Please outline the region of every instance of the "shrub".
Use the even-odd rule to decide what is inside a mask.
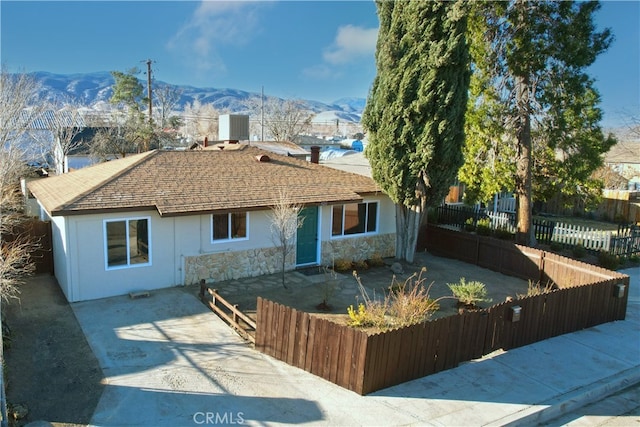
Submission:
[[[334,268],[336,271],[340,271],[342,272],[346,271],[353,270],[353,262],[350,260],[342,259],[338,259],[334,261]]]
[[[377,267],[384,266],[385,264],[384,260],[381,255],[377,254],[373,254],[372,256],[367,262],[370,267]]]
[[[401,283],[394,280],[383,300],[378,300],[370,298],[358,275],[354,271],[354,275],[365,303],[360,303],[356,311],[351,305],[347,310],[349,317],[348,325],[356,327],[362,327],[373,326],[382,329],[406,326],[426,321],[439,309],[439,301],[443,298],[431,299],[429,293],[431,286],[425,288],[422,275],[427,269],[423,268],[419,274],[414,274]]]
[[[480,235],[490,235],[491,231],[490,220],[489,218],[482,218],[477,221],[476,232]]]
[[[462,276],[458,284],[448,284],[448,286],[459,302],[465,305],[472,305],[474,306],[481,302],[485,302],[489,303],[493,301],[487,297],[487,291],[485,286],[482,282],[474,281],[466,282],[465,278]]]
[[[563,246],[562,244],[558,242],[552,241],[550,244],[550,249],[555,252],[559,252],[563,250]]]
[[[573,256],[578,259],[579,259],[583,258],[586,254],[586,249],[581,245],[579,244],[575,246],[572,249]]]
[[[508,228],[503,226],[504,227],[498,227],[495,231],[495,236],[500,239],[506,240],[510,240],[514,238],[515,234],[511,232]]]
[[[464,225],[464,229],[467,231],[474,231],[475,229],[474,219],[471,217],[466,219]]]
[[[613,255],[608,252],[601,251],[598,255],[598,261],[600,265],[604,268],[611,270],[615,270],[619,267],[620,263],[618,256]]]
[[[357,270],[365,270],[369,268],[369,264],[364,260],[359,260],[361,261],[354,261],[352,264],[353,268]]]
[[[353,305],[351,305],[347,308],[347,312],[349,317],[348,325],[350,326],[359,327],[372,326],[372,323],[370,313],[368,313],[364,304],[360,303],[358,306],[357,312],[353,307]]]
[[[636,264],[634,265],[640,264],[640,256],[638,255],[632,255],[630,257],[629,255],[628,261],[632,264]]]
[[[535,296],[539,295],[553,291],[556,287],[554,283],[550,281],[543,287],[539,281],[535,282],[529,279],[527,293],[526,295],[522,294],[517,294],[517,298],[522,298],[530,296]]]

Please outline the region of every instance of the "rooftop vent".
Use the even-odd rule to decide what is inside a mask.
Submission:
[[[262,162],[269,162],[270,160],[269,156],[262,154],[256,156],[257,161]]]

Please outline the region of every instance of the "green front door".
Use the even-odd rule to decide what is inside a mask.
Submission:
[[[304,218],[302,226],[297,231],[296,265],[317,264],[318,234],[318,207],[307,207],[300,211],[299,216]]]

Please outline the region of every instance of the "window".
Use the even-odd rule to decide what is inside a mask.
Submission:
[[[136,218],[132,219],[105,221],[106,269],[131,267],[136,266],[150,265],[151,258],[149,218]]]
[[[234,213],[216,214],[212,215],[212,242],[215,243],[232,240],[238,240],[247,239],[247,225],[248,213],[244,212],[239,213]]]
[[[344,236],[349,235],[373,233],[377,232],[377,228],[378,202],[365,202],[365,203],[338,205],[332,207],[332,236]]]

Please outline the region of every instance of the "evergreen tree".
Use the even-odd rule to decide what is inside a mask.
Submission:
[[[532,199],[543,200],[560,193],[568,197],[578,195],[585,197],[597,191],[600,185],[589,177],[602,164],[601,156],[616,142],[613,138],[604,136],[599,125],[602,115],[598,106],[600,98],[585,70],[610,45],[612,38],[609,30],[596,33],[592,17],[599,7],[598,2],[569,2],[512,0],[507,2],[476,2],[471,6],[468,37],[472,59],[473,72],[466,124],[465,162],[458,177],[466,184],[468,202],[487,201],[496,192],[516,189],[518,241],[527,244],[533,243],[532,216]]]
[[[369,141],[366,152],[371,164],[373,178],[396,204],[396,257],[412,263],[415,252],[418,230],[427,206],[440,204],[462,163],[461,147],[464,140],[464,118],[469,83],[468,50],[465,39],[466,17],[463,2],[429,1],[377,1],[377,6],[380,23],[376,54],[377,73],[363,115],[362,123],[368,131]]]
[[[111,72],[115,82],[113,88],[113,93],[109,101],[114,104],[123,104],[131,110],[138,113],[142,111],[142,103],[147,101],[146,100],[143,95],[144,88],[136,76],[140,72],[136,67],[126,72],[114,71]]]
[[[136,76],[139,72],[138,68],[133,68],[125,73],[117,71],[112,71],[111,73],[115,81],[113,88],[113,92],[110,102],[117,105],[124,106],[127,111],[126,118],[118,120],[118,127],[127,129],[125,138],[127,139],[126,143],[116,142],[117,145],[121,147],[128,144],[134,144],[137,151],[142,152],[158,146],[158,138],[156,131],[150,123],[145,120],[143,105],[148,102],[148,98],[143,96],[144,88]],[[127,151],[121,151],[123,155]]]

